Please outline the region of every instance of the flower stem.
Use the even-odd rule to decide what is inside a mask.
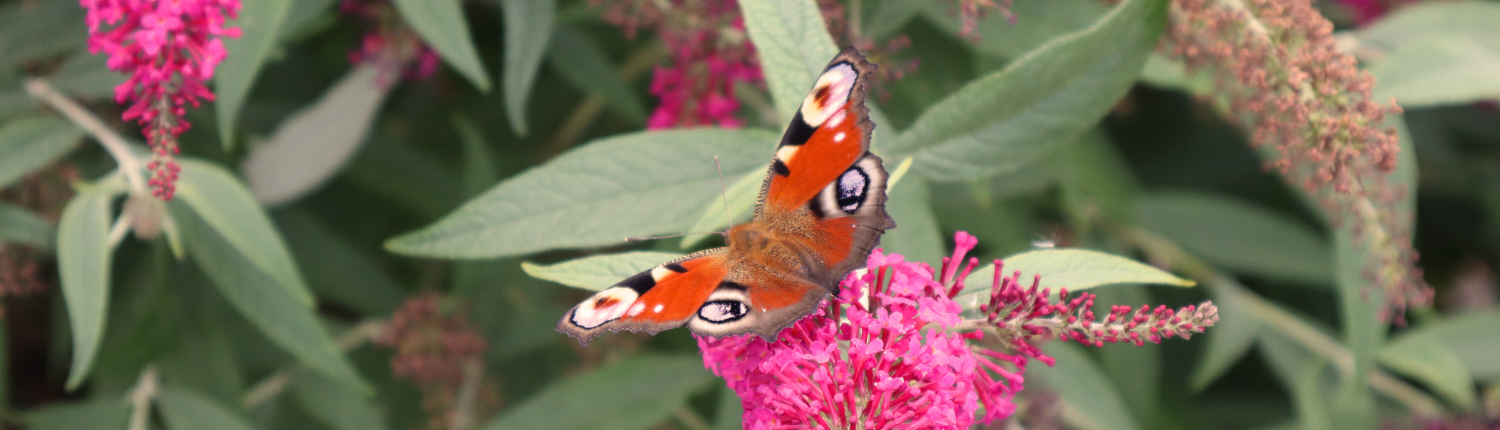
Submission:
[[[29,95],[33,98],[47,104],[93,136],[117,162],[120,171],[124,173],[133,195],[150,195],[141,172],[144,165],[134,154],[126,140],[95,115],[67,96],[59,92],[43,78],[31,78],[26,81],[25,86]]]
[[[151,404],[159,391],[159,382],[156,369],[148,365],[142,372],[137,382],[127,395],[131,406],[131,412],[128,430],[147,430],[151,411]]]
[[[1139,248],[1159,261],[1165,261],[1191,278],[1199,279],[1208,288],[1226,290],[1242,297],[1255,318],[1277,330],[1313,353],[1333,363],[1340,373],[1346,377],[1350,376],[1355,369],[1353,354],[1336,340],[1301,320],[1291,313],[1245,288],[1232,278],[1217,271],[1211,266],[1167,239],[1137,226],[1116,226],[1116,234],[1129,243]],[[1421,415],[1436,416],[1442,413],[1443,408],[1437,400],[1418,389],[1380,369],[1371,369],[1366,376],[1371,388],[1404,405],[1410,410]]]

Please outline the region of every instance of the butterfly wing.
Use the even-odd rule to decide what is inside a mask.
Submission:
[[[586,345],[590,339],[606,330],[613,331],[622,330],[656,332],[681,326],[696,315],[724,280],[729,271],[726,255],[727,248],[715,248],[692,254],[660,265],[624,280],[594,295],[567,312],[555,328],[576,338]]]
[[[862,264],[885,230],[896,227],[885,210],[887,173],[881,159],[868,151],[873,127],[865,105],[866,87],[875,67],[852,47],[836,56],[818,79],[793,118],[777,150],[761,194],[756,220],[767,224],[782,236],[800,239],[804,277],[832,291],[841,277]]]

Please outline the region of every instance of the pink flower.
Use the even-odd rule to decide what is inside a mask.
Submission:
[[[355,64],[370,63],[380,66],[381,75],[377,80],[380,85],[387,86],[395,83],[397,77],[413,80],[426,79],[436,74],[440,59],[434,49],[428,46],[405,24],[398,19],[389,1],[377,0],[373,1],[343,0],[340,4],[340,12],[362,19],[372,28],[362,37],[360,46],[348,53],[350,62]]]
[[[983,422],[1007,418],[1016,408],[1010,401],[1021,386],[1026,358],[985,351],[969,345],[965,340],[980,338],[979,332],[961,333],[950,331],[961,321],[959,305],[952,300],[954,270],[945,270],[938,280],[927,264],[906,262],[900,254],[887,255],[878,250],[868,258],[869,272],[846,277],[837,296],[826,306],[783,331],[774,343],[753,335],[721,338],[697,337],[707,367],[723,378],[742,399],[746,429],[837,428],[889,429],[894,428],[969,428],[983,406]],[[973,238],[962,232],[954,260],[958,260],[974,246]],[[1010,362],[1015,371],[998,365],[990,359]]]
[[[1049,302],[1049,289],[1038,289],[1039,277],[1030,288],[1020,288],[1015,276],[996,275],[989,302],[980,306],[978,318],[966,319],[954,297],[964,290],[964,280],[979,261],[963,257],[978,244],[976,237],[958,231],[955,251],[936,272],[927,264],[905,262],[903,255],[875,251],[867,258],[867,273],[852,273],[840,283],[840,291],[827,305],[782,331],[772,343],[754,335],[718,338],[698,336],[705,364],[741,397],[746,429],[836,428],[843,429],[965,429],[977,421],[988,422],[1005,419],[1015,412],[1014,395],[1023,388],[1025,370],[1031,358],[1053,366],[1054,362],[1033,343],[1053,337],[1093,345],[1121,341],[1139,345],[1203,331],[1218,321],[1217,309],[1209,302],[1179,309],[1115,306],[1102,322],[1093,320],[1093,295],[1084,293],[1070,300],[1065,290],[1058,304]],[[998,337],[986,345],[998,345],[1004,352],[977,346],[987,332]]]
[[[129,74],[126,81],[115,88],[116,102],[128,106],[122,116],[126,120],[134,120],[144,128],[143,132],[153,150],[153,156],[147,166],[153,173],[149,181],[153,195],[164,200],[171,200],[180,169],[174,159],[178,151],[177,137],[191,126],[182,117],[188,104],[198,107],[202,100],[214,100],[214,95],[206,86],[217,65],[226,55],[220,36],[239,37],[238,28],[224,28],[226,17],[235,17],[240,7],[239,0],[80,0],[90,31],[89,52],[107,54],[109,69]]]

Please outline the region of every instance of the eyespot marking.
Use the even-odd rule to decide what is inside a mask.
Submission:
[[[852,214],[857,210],[862,203],[870,180],[864,172],[856,167],[851,167],[839,179],[837,185],[837,204],[845,213]]]
[[[712,323],[721,324],[732,322],[741,319],[747,315],[749,309],[744,303],[733,300],[721,300],[706,302],[700,309],[698,313],[699,318]]]

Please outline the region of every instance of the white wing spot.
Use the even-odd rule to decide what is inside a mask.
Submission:
[[[798,151],[799,146],[790,145],[786,145],[777,150],[776,154],[776,158],[780,160],[784,163],[790,163],[792,159]]]
[[[632,317],[638,315],[644,311],[644,303],[637,303],[631,306],[627,314]]]
[[[651,275],[654,281],[659,282],[669,274],[675,273],[663,266],[657,266],[651,270]]]
[[[660,304],[657,304],[653,309],[654,314],[655,313],[659,313],[664,309],[664,305]]]
[[[834,136],[833,139],[836,142],[842,142],[846,137],[846,133],[841,131]]]
[[[828,127],[836,127],[845,119],[846,115],[845,111],[841,109],[835,113],[832,117],[828,119]]]

